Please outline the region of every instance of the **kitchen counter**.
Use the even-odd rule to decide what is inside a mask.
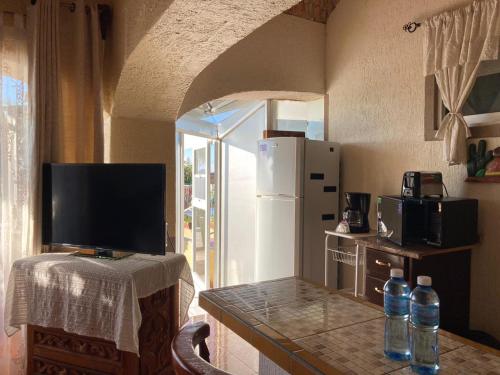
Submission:
[[[252,345],[264,355],[280,366],[284,370],[292,374],[405,374],[410,372],[407,362],[397,362],[386,359],[383,354],[384,328],[385,318],[380,307],[337,291],[333,291],[297,278],[287,278],[271,281],[227,287],[200,292],[199,301],[201,307]],[[444,331],[440,331],[441,374],[466,374],[479,373],[500,374],[500,352],[454,335]]]
[[[356,239],[356,243],[361,246],[371,248],[393,254],[420,260],[424,258],[424,257],[457,252],[467,251],[473,249],[476,245],[471,245],[449,248],[439,248],[423,244],[415,244],[407,245],[403,247],[393,243],[386,239],[374,238],[369,238],[367,239]]]

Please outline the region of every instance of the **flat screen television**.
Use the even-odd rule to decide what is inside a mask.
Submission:
[[[165,166],[161,164],[44,164],[43,169],[42,239],[44,244],[59,244],[107,251],[114,250],[129,252],[164,255],[166,246],[165,211]]]

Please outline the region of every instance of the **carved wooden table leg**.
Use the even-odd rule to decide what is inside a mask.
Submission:
[[[171,342],[178,330],[178,294],[176,285],[139,300],[142,314],[142,323],[139,333],[139,346],[140,358],[133,353],[118,350],[114,342],[95,338],[68,333],[61,329],[43,327],[28,325],[28,374],[45,375],[63,374],[80,375],[156,375],[173,374],[170,350]]]

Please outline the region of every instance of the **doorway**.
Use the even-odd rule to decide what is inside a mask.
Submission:
[[[255,281],[256,233],[256,211],[257,201],[256,192],[258,140],[262,138],[264,130],[268,129],[304,131],[309,139],[323,139],[323,99],[309,103],[270,100],[264,101],[247,101],[222,99],[209,102],[187,113],[176,121],[177,149],[177,226],[176,230],[177,251],[185,254],[193,272],[196,290],[246,283]]]
[[[217,245],[217,163],[218,156],[217,149],[217,142],[206,138],[187,134],[180,134],[179,144],[182,163],[182,184],[178,187],[182,188],[181,201],[181,211],[179,216],[182,216],[179,241],[181,251],[186,257],[193,272],[196,290],[203,290],[214,287],[217,283],[216,278],[217,255],[216,251]]]
[[[255,179],[257,142],[266,126],[267,103],[263,101],[251,101],[217,100],[190,111],[176,122],[177,150],[177,250],[185,255],[192,270],[197,291],[224,285],[253,281],[254,228],[255,224]]]

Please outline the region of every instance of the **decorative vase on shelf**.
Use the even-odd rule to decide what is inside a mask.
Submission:
[[[486,140],[481,140],[478,142],[477,149],[475,144],[470,144],[468,153],[467,170],[468,177],[484,177],[486,165],[493,159],[493,151],[486,151]]]
[[[486,168],[485,176],[500,176],[500,147],[497,147],[493,152],[493,160],[491,160],[488,164]]]

